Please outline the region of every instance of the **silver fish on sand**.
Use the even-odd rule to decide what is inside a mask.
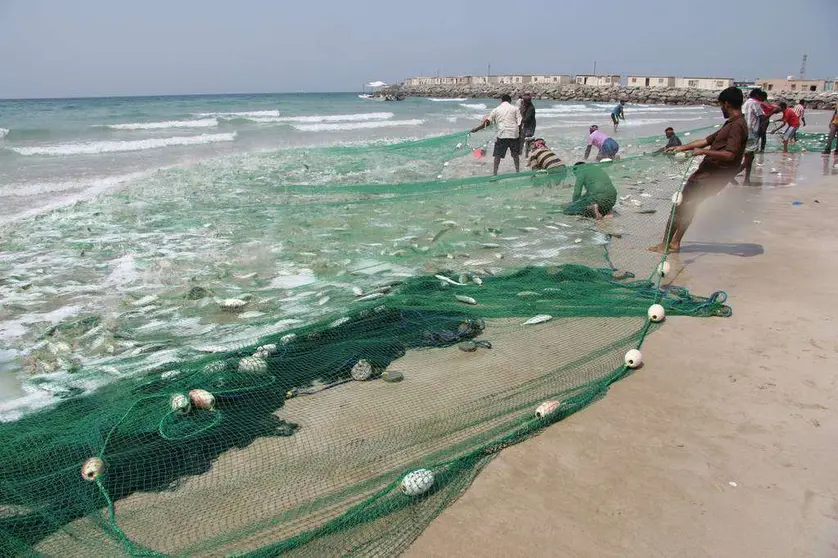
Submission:
[[[463,295],[455,295],[455,297],[458,301],[466,304],[475,305],[477,304],[477,301],[473,298]]]
[[[247,305],[247,301],[241,299],[231,298],[220,301],[219,306],[224,310],[236,310],[241,308]]]
[[[524,322],[523,325],[533,325],[537,324],[544,323],[551,320],[553,316],[544,314],[546,315],[538,315],[531,318]]]
[[[463,286],[463,283],[458,282],[443,275],[435,275],[434,277],[446,283],[457,286]]]
[[[210,353],[226,352],[229,351],[229,348],[222,346],[202,346],[196,348],[199,352]]]
[[[368,295],[357,298],[358,299],[355,300],[360,302],[374,300],[386,296],[382,293],[378,292],[376,293],[372,293]]]

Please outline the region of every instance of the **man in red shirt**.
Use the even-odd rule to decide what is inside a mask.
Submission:
[[[779,107],[776,106],[767,102],[768,97],[766,91],[761,91],[760,99],[760,105],[764,114],[759,133],[759,138],[760,144],[759,151],[764,152],[766,144],[767,134],[767,130],[769,126],[770,117],[780,111]]]
[[[787,127],[782,135],[783,149],[784,154],[788,152],[788,143],[795,134],[800,126],[800,118],[794,110],[788,107],[787,103],[781,102],[779,107],[783,116],[782,121]]]

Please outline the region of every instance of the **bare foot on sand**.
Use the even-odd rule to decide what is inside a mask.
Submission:
[[[648,251],[660,253],[668,252],[669,253],[678,253],[680,250],[680,243],[670,242],[668,249],[664,243],[658,244],[647,248]]]

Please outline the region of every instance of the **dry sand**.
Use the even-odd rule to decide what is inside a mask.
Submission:
[[[472,487],[433,522],[408,551],[406,556],[656,556],[815,557],[838,556],[838,389],[835,378],[838,371],[838,239],[834,236],[838,210],[838,176],[829,176],[813,186],[789,188],[730,188],[703,206],[681,254],[673,259],[681,270],[673,281],[703,295],[721,288],[729,293],[734,316],[725,320],[676,317],[647,339],[644,350],[646,366],[638,373],[615,385],[604,400],[548,429],[538,437],[503,451],[477,478]],[[810,155],[802,172],[834,174],[833,161]]]

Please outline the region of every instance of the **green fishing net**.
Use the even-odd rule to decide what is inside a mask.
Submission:
[[[142,235],[161,235],[157,251],[171,250],[171,264],[191,281],[162,287],[157,301],[169,316],[209,319],[239,305],[258,309],[259,334],[201,353],[187,347],[211,334],[131,326],[143,316],[141,300],[115,329],[135,345],[176,352],[177,358],[149,364],[136,351],[108,356],[96,352],[86,333],[104,325],[96,316],[44,332],[52,344],[64,338],[92,351],[76,374],[117,372],[117,378],[85,393],[66,392],[57,404],[0,425],[0,554],[59,556],[394,555],[405,549],[431,520],[463,492],[483,466],[503,448],[527,438],[604,396],[610,385],[633,371],[623,359],[657,326],[646,314],[651,305],[662,304],[668,316],[724,317],[731,313],[722,292],[699,296],[663,281],[659,268],[665,258],[644,248],[659,241],[692,161],[664,155],[638,155],[600,164],[618,190],[614,216],[600,221],[563,214],[575,180],[573,171],[486,176],[486,162],[473,152],[485,139],[456,134],[396,144],[295,150],[239,159],[208,181],[200,169],[175,170],[115,196],[121,202],[94,217],[104,239],[63,241],[62,249],[116,253],[105,237],[130,220]],[[177,243],[201,236],[197,214],[224,230],[231,249],[192,260]],[[237,272],[259,268],[246,254],[264,238],[289,270],[283,282]],[[252,295],[203,306],[206,290],[246,282]],[[13,235],[4,241],[9,250],[28,241]],[[178,222],[161,221],[163,214],[179,215]],[[141,214],[130,203],[142,198]],[[27,240],[40,241],[38,229]]]

